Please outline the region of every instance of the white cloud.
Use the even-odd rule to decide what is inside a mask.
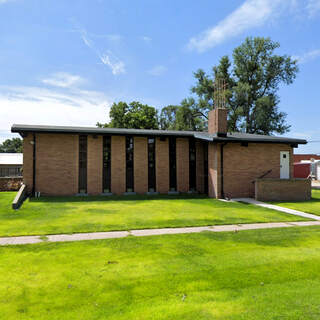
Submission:
[[[126,73],[125,66],[124,62],[123,62],[116,57],[115,57],[111,51],[108,51],[108,52],[101,55],[100,54],[100,59],[103,64],[108,66],[111,68],[112,74],[116,75]]]
[[[160,76],[164,74],[167,70],[166,66],[158,65],[152,68],[153,69],[148,70],[148,74],[149,74],[153,76]]]
[[[12,2],[14,0],[0,0],[0,4],[3,4],[8,2]]]
[[[152,40],[152,38],[147,36],[141,36],[141,38],[140,36],[141,40],[145,41],[146,43],[150,43]]]
[[[281,12],[286,8],[295,4],[295,0],[246,0],[243,4],[216,25],[203,32],[197,36],[190,39],[188,46],[190,50],[195,50],[199,52],[203,52],[217,45],[230,38],[238,35],[249,29],[260,26],[268,22]]]
[[[89,33],[83,28],[76,27],[76,31],[80,33],[82,39],[85,45],[91,49],[99,58],[102,63],[107,66],[111,69],[113,75],[117,75],[126,73],[125,67],[125,63],[115,56],[111,50],[107,50],[106,53],[101,53],[99,49],[98,50],[94,42],[89,35]],[[122,37],[119,35],[93,35],[96,37],[106,37],[110,40],[115,41],[119,41]]]
[[[54,86],[65,88],[73,86],[80,84],[84,82],[84,80],[82,77],[64,72],[58,72],[53,74],[48,78],[42,80],[43,83]]]
[[[105,38],[110,41],[117,42],[121,41],[124,38],[120,35],[116,34],[108,34],[106,35],[93,35],[96,36],[98,38]]]
[[[103,39],[105,39],[111,42],[119,42],[123,40],[123,36],[118,34],[100,34],[88,32],[84,29],[79,28],[76,31],[81,33],[87,41],[91,42],[92,41],[88,38]]]
[[[309,14],[310,17],[312,17],[316,15],[320,10],[320,0],[309,0],[307,4],[307,10]]]
[[[92,49],[94,48],[94,45],[92,41],[87,34],[85,30],[80,30],[81,37],[86,46],[87,46]]]
[[[111,105],[111,100],[102,93],[95,91],[89,91],[77,89],[51,89],[36,87],[15,87],[1,86],[0,89],[0,141],[11,136],[10,131],[12,123],[33,124],[70,125],[95,126],[97,122],[108,122],[108,111]]]
[[[294,59],[298,60],[299,63],[302,64],[306,63],[315,59],[319,57],[320,57],[320,49],[316,49],[307,52],[301,55],[297,55],[292,57]]]

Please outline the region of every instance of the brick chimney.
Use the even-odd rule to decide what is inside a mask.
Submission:
[[[216,108],[212,110],[211,110],[208,115],[208,132],[211,134],[216,134],[219,136],[226,136],[227,132],[227,118],[228,110],[224,108]]]

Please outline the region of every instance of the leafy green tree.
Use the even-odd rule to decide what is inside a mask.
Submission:
[[[23,151],[23,144],[22,139],[18,138],[14,138],[10,139],[6,139],[1,145],[0,143],[0,153],[22,153]]]
[[[188,98],[183,100],[179,106],[170,105],[166,107],[162,108],[160,115],[160,128],[163,130],[172,130],[195,131],[203,131],[206,127],[206,123],[199,115],[199,111],[196,103],[193,98]]]
[[[152,106],[144,105],[138,102],[134,101],[128,104],[124,102],[113,103],[109,114],[110,116],[110,122],[106,124],[97,123],[98,128],[99,127],[124,128],[145,129],[159,129],[158,120],[157,110]]]
[[[161,130],[177,130],[176,127],[176,117],[177,111],[179,108],[179,106],[175,105],[169,105],[167,106],[162,108],[161,110],[159,122]]]
[[[208,111],[214,107],[215,92],[214,83],[217,80],[222,79],[227,83],[227,88],[224,93],[229,112],[228,119],[228,130],[233,131],[241,131],[249,133],[266,134],[278,133],[282,134],[288,131],[290,126],[286,124],[286,113],[279,111],[278,105],[280,101],[278,94],[280,84],[291,84],[296,77],[298,70],[297,62],[287,55],[277,55],[273,53],[280,45],[269,38],[248,38],[238,47],[233,50],[233,62],[226,56],[222,57],[218,66],[213,66],[212,75],[206,74],[202,69],[198,70],[194,75],[196,79],[196,85],[190,90],[197,97],[193,106],[196,115],[202,122],[207,116]]]

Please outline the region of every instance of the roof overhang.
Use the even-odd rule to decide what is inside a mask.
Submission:
[[[55,126],[35,125],[13,124],[11,128],[11,132],[19,133],[23,137],[30,133],[45,133],[68,134],[81,134],[104,135],[123,135],[168,137],[172,136],[177,137],[193,137],[200,140],[217,143],[221,142],[240,143],[278,143],[289,144],[296,148],[300,144],[307,144],[307,141],[303,139],[298,139],[283,137],[253,134],[239,133],[228,133],[225,137],[214,134],[210,134],[207,132],[183,131],[165,130],[134,129],[116,128],[79,127],[69,126]]]
[[[124,135],[147,136],[169,136],[190,137],[194,137],[194,131],[183,131],[163,130],[141,129],[110,128],[86,127],[60,126],[29,125],[21,124],[13,124],[11,128],[11,132],[18,133],[23,136],[29,133],[50,133],[73,134],[82,134],[105,135]]]

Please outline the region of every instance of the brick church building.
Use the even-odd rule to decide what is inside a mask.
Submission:
[[[29,192],[44,195],[71,195],[84,194],[93,195],[152,194],[156,193],[169,194],[194,192],[205,193],[214,198],[229,197],[253,197],[257,191],[257,184],[264,193],[269,190],[290,189],[294,191],[306,188],[293,179],[293,149],[300,144],[307,144],[305,140],[263,135],[227,132],[227,110],[216,108],[209,113],[208,132],[105,128],[26,125],[13,124],[11,132],[18,132],[23,138],[23,178]]]

